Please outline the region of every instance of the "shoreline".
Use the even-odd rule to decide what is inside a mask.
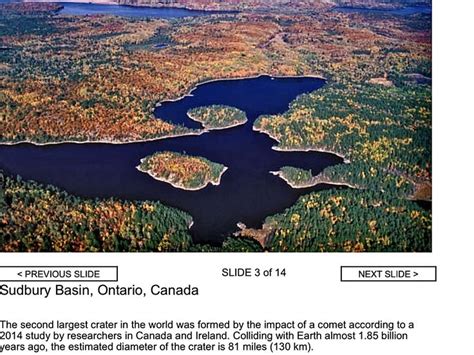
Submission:
[[[149,171],[142,169],[139,164],[136,168],[139,172],[145,173],[154,179],[158,181],[166,183],[170,185],[175,188],[187,191],[197,191],[201,190],[205,188],[210,184],[215,186],[219,186],[221,182],[222,177],[224,174],[228,169],[228,167],[224,166],[223,170],[221,172],[218,177],[217,182],[211,181],[213,180],[207,181],[204,185],[194,188],[189,188],[170,181],[164,178],[155,175]],[[143,163],[146,158],[142,158],[139,163]]]
[[[144,143],[162,140],[167,139],[183,137],[190,136],[199,136],[210,132],[204,129],[198,131],[164,136],[138,140],[122,141],[103,140],[93,141],[88,140],[86,141],[77,141],[71,140],[55,142],[48,142],[42,143],[28,140],[15,142],[0,142],[0,146],[11,146],[23,144],[29,144],[37,146],[62,145],[60,144],[75,144],[79,145],[86,144],[103,144],[120,145],[135,144]]]
[[[186,10],[192,12],[196,12],[207,13],[210,15],[233,14],[238,14],[243,11],[237,10],[214,9],[196,8],[190,7],[185,5],[179,6],[179,4],[173,4],[173,6],[166,6],[166,4],[128,4],[122,3],[116,2],[118,3],[111,3],[111,5],[115,5],[119,6],[135,8],[163,9],[176,10]],[[86,1],[88,0],[83,0]]]
[[[348,187],[354,189],[359,189],[361,188],[355,186],[348,183],[336,182],[328,180],[323,180],[319,177],[318,179],[319,173],[317,176],[313,177],[313,181],[310,183],[299,185],[296,184],[292,182],[286,177],[284,175],[281,171],[270,171],[271,174],[280,178],[285,181],[288,185],[294,189],[302,189],[307,188],[314,187],[318,185],[324,184],[336,186],[343,186]]]
[[[223,130],[236,127],[247,124],[248,123],[248,119],[246,117],[246,120],[242,122],[238,122],[234,124],[226,125],[228,126],[218,127],[211,127],[207,126],[202,122],[196,119],[191,115],[188,112],[187,114],[188,118],[195,122],[196,122],[202,125],[203,129],[207,131],[208,132],[212,131]]]
[[[22,2],[27,3],[45,3],[60,4],[64,3],[69,4],[79,3],[80,4],[103,5],[113,5],[120,6],[119,2],[108,0],[101,1],[99,0],[25,0]]]
[[[88,140],[82,141],[72,140],[68,140],[53,142],[42,142],[42,143],[29,140],[26,140],[14,142],[0,142],[0,146],[12,146],[22,144],[30,144],[38,146],[56,145],[65,144],[108,144],[121,145],[139,143],[143,143],[161,140],[163,139],[176,138],[186,136],[198,136],[211,131],[205,129],[195,132],[190,132],[178,134],[173,134],[160,137],[124,141],[106,140]],[[169,102],[175,102],[189,96],[193,96],[192,92],[196,90],[199,86],[215,82],[233,80],[237,80],[256,79],[264,76],[268,76],[273,79],[310,78],[320,79],[326,81],[328,80],[322,76],[314,75],[286,76],[276,76],[265,73],[256,75],[233,78],[223,78],[206,80],[198,83],[186,94],[174,99],[159,101],[155,106],[155,108],[162,106],[162,104]],[[151,119],[161,119],[158,117],[154,117]],[[232,128],[233,126],[225,128]],[[255,127],[252,128],[256,131]],[[262,131],[261,133],[267,133]]]
[[[171,102],[175,102],[188,97],[194,96],[192,93],[201,86],[211,83],[225,81],[245,80],[250,79],[257,79],[261,77],[267,76],[273,79],[295,79],[310,78],[323,80],[327,82],[328,79],[322,76],[310,74],[311,75],[298,75],[294,76],[288,75],[274,75],[267,73],[259,73],[261,74],[249,75],[240,77],[218,78],[212,79],[208,79],[203,81],[199,81],[185,94],[177,98],[173,99],[166,99],[158,102],[155,106],[155,108],[159,107],[166,103]]]
[[[322,148],[315,147],[303,148],[283,148],[279,146],[272,146],[273,150],[281,152],[316,152],[332,154],[339,157],[343,159],[343,164],[349,164],[352,162],[348,158],[341,153]],[[266,135],[275,141],[279,144],[282,143],[276,137],[265,131],[263,129],[257,128],[256,129],[255,124],[252,129],[256,132],[261,133]]]
[[[105,0],[101,1],[97,0],[37,0],[27,0],[23,2],[30,3],[64,3],[73,4],[75,3],[93,5],[110,5],[117,6],[134,8],[153,9],[157,9],[184,10],[198,12],[205,12],[211,15],[216,14],[237,14],[241,12],[237,10],[229,10],[207,9],[203,9],[184,6],[176,6],[179,4],[174,4],[174,6],[166,6],[166,4],[132,4],[120,3],[119,1]]]
[[[112,1],[105,3],[95,0],[90,1],[86,0],[79,1],[71,0],[65,2],[72,2],[70,3],[78,2],[91,4],[106,5],[114,5],[126,7],[137,8],[163,9],[180,10],[185,10],[199,12],[206,12],[210,14],[237,14],[242,11],[236,10],[212,9],[198,8],[194,8],[189,6],[177,4],[173,4],[173,6],[166,6],[166,4],[159,4],[161,3],[153,4],[131,4],[123,3]],[[61,0],[57,0],[58,2],[62,2]],[[30,0],[33,2],[35,0]],[[47,2],[48,0],[44,1]]]
[[[333,7],[331,10],[336,11],[347,13],[343,10],[347,10],[351,11],[352,10],[359,11],[357,10],[368,11],[385,12],[401,10],[412,7],[416,7],[414,6],[398,6],[394,4],[395,5],[385,7],[381,6],[376,6],[372,7],[368,6],[367,7],[361,6],[347,6],[341,5]]]

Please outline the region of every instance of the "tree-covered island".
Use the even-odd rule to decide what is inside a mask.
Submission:
[[[199,190],[205,188],[208,184],[219,185],[222,176],[227,169],[224,165],[212,162],[202,157],[195,157],[173,152],[159,152],[142,159],[140,164],[137,169],[148,174],[155,179],[161,181],[171,184],[174,187],[186,190]]]
[[[225,129],[245,124],[248,120],[245,112],[234,107],[223,105],[213,105],[194,108],[188,111],[188,116],[193,120],[202,124],[205,129],[212,130]]]

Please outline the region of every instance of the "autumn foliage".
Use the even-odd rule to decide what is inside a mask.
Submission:
[[[178,188],[193,190],[198,190],[204,188],[210,183],[217,186],[220,182],[220,178],[227,168],[224,165],[212,162],[204,158],[190,156],[173,152],[160,152],[151,156],[145,157],[138,168],[139,170],[147,173],[156,179],[167,182]]]

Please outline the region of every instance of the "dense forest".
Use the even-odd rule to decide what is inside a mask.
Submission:
[[[0,91],[3,125],[0,135],[0,142],[23,142],[46,143],[70,141],[83,142],[123,142],[140,141],[196,133],[186,127],[172,124],[164,119],[153,117],[152,113],[157,102],[178,97],[186,93],[200,82],[214,78],[240,77],[271,70],[262,50],[250,46],[256,38],[246,33],[250,27],[262,32],[260,40],[265,41],[277,28],[269,23],[256,24],[248,20],[235,26],[225,21],[216,21],[210,15],[208,19],[182,19],[168,22],[160,19],[128,18],[109,16],[58,16],[47,3],[32,7],[20,3],[13,7],[0,4],[0,34],[1,38],[0,65],[2,85]]]
[[[272,235],[266,242],[266,246],[269,250],[280,251],[308,251],[331,252],[355,251],[378,252],[431,252],[431,213],[424,210],[415,203],[377,192],[346,189],[344,190],[332,190],[314,193],[301,197],[297,203],[282,214],[267,218],[266,224],[273,229]]]
[[[187,251],[192,243],[188,230],[192,217],[183,212],[164,206],[157,202],[131,202],[112,199],[102,200],[91,200],[78,198],[51,186],[46,187],[31,181],[24,181],[19,177],[13,178],[1,173],[0,178],[1,187],[0,192],[0,251],[22,251],[26,252],[45,251],[106,251]]]
[[[413,197],[418,186],[431,183],[431,89],[429,85],[407,84],[389,88],[378,85],[366,84],[353,85],[331,84],[313,93],[301,96],[291,104],[290,110],[282,115],[260,117],[255,123],[256,129],[266,132],[279,141],[278,147],[282,149],[309,149],[335,152],[345,157],[347,164],[329,167],[323,171],[319,177],[321,181],[345,184],[365,189],[378,190],[404,197]]]

